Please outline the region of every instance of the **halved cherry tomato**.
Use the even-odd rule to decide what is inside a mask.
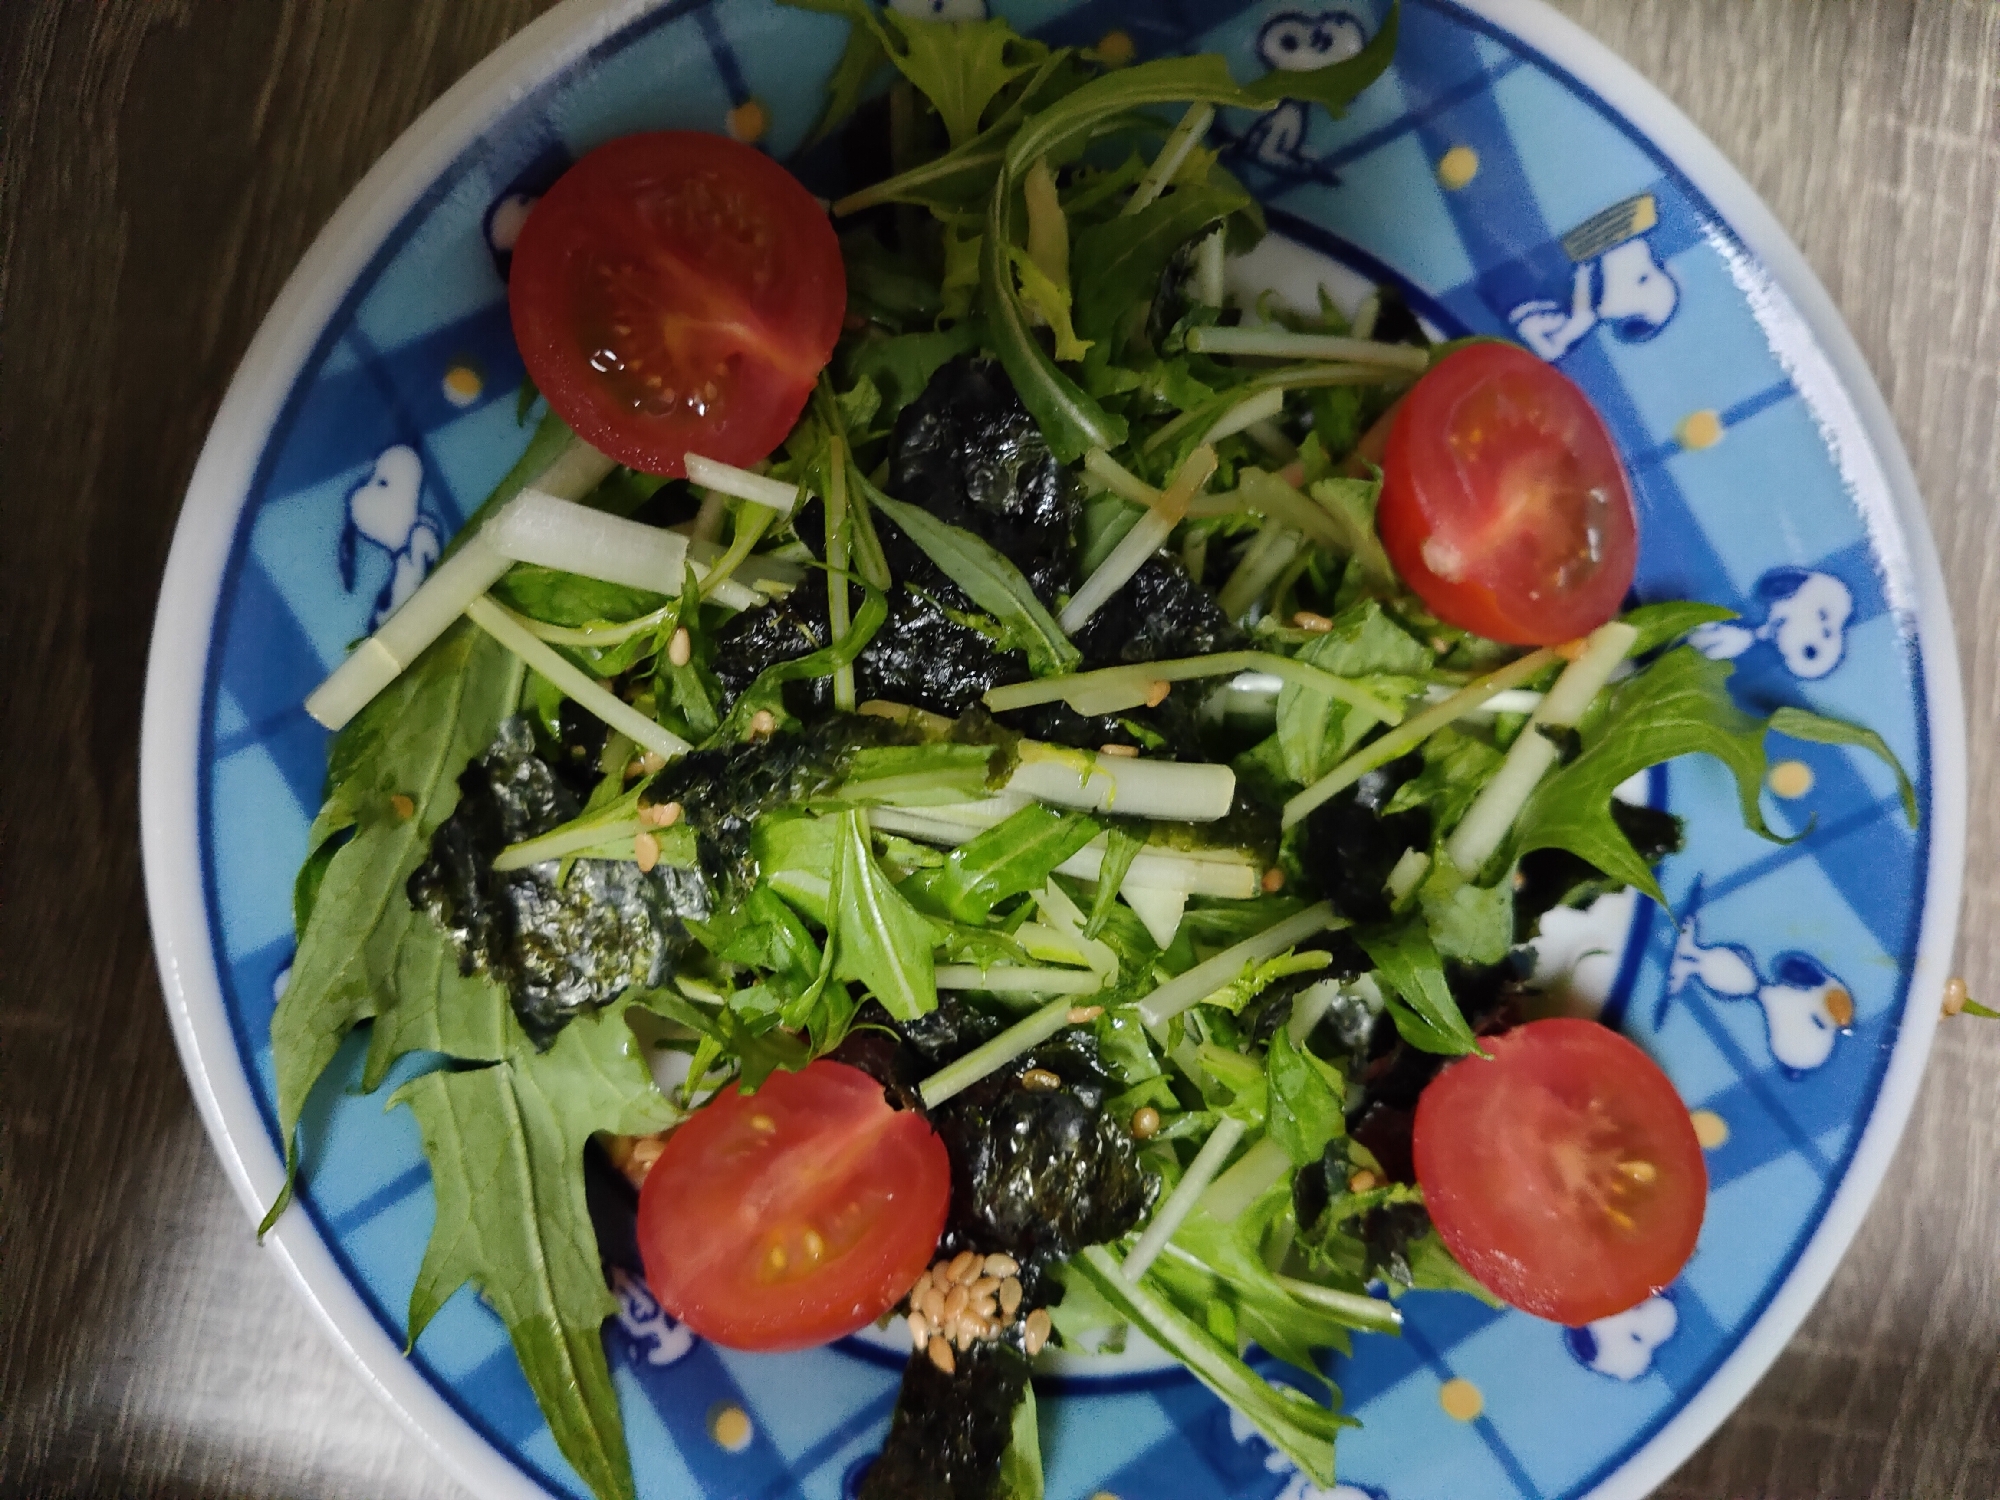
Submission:
[[[879,1084],[854,1067],[822,1059],[797,1073],[775,1072],[753,1096],[728,1089],[673,1132],[645,1181],[640,1195],[638,1237],[648,1282],[663,1307],[697,1333],[721,1345],[745,1350],[784,1350],[814,1346],[855,1331],[894,1307],[928,1265],[947,1216],[951,1165],[944,1145],[920,1114],[890,1107]]]
[[[1401,576],[1440,620],[1492,639],[1522,645],[1550,645],[1579,638],[1615,616],[1635,576],[1638,528],[1629,485],[1604,422],[1575,383],[1522,348],[1485,342],[1455,351],[1430,370],[1404,398],[1389,435],[1377,524],[1383,544]]]
[[[844,266],[828,215],[789,172],[761,152],[723,137],[679,131],[628,136],[596,149],[572,166],[531,210],[513,252],[508,291],[514,333],[529,374],[550,405],[579,435],[628,466],[679,478],[687,451],[739,466],[762,460],[789,434],[840,332],[846,300]]]
[[[1574,1326],[1627,1310],[1671,1282],[1692,1254],[1705,1211],[1708,1177],[1688,1111],[1665,1074],[1632,1042],[1594,1021],[1549,1018],[1484,1041],[1492,1060],[1465,1058],[1447,1067],[1419,1098],[1413,1139],[1416,1172],[1437,1231],[1465,1269],[1503,1301],[1532,1314]]]

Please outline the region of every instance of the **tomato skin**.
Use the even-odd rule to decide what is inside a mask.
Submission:
[[[748,1351],[808,1348],[854,1332],[893,1308],[928,1265],[945,1221],[950,1192],[950,1162],[944,1145],[921,1115],[889,1106],[880,1085],[858,1069],[822,1058],[798,1073],[775,1072],[754,1096],[727,1089],[672,1133],[640,1192],[638,1239],[648,1282],[663,1308],[698,1334],[724,1346]]]
[[[786,169],[748,145],[700,132],[668,131],[621,137],[576,161],[530,211],[514,249],[509,278],[510,314],[519,351],[540,393],[578,435],[630,467],[669,477],[683,476],[687,451],[743,467],[766,457],[789,434],[838,338],[846,302],[844,265],[829,216]]]
[[[1434,366],[1405,397],[1388,436],[1378,520],[1381,541],[1401,576],[1440,620],[1495,640],[1517,645],[1552,645],[1579,638],[1616,615],[1633,580],[1637,558],[1637,520],[1630,487],[1602,418],[1574,382],[1530,353],[1512,345],[1482,342],[1459,349]]]
[[[1416,1172],[1437,1231],[1466,1270],[1503,1301],[1537,1316],[1576,1326],[1626,1310],[1672,1282],[1694,1250],[1707,1202],[1706,1168],[1687,1108],[1664,1073],[1634,1043],[1596,1022],[1566,1018],[1535,1021],[1483,1043],[1492,1059],[1464,1058],[1447,1067],[1419,1098],[1413,1143]]]

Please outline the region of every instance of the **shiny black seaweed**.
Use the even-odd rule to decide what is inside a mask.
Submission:
[[[1430,813],[1422,807],[1386,816],[1384,810],[1399,787],[1422,769],[1421,756],[1413,754],[1367,773],[1349,788],[1322,804],[1307,818],[1300,856],[1304,871],[1343,916],[1360,925],[1387,921],[1392,914],[1384,886],[1392,869],[1407,850],[1430,848]]]
[[[1000,1463],[1010,1441],[1014,1412],[1028,1389],[1029,1365],[1023,1354],[1009,1344],[978,1344],[955,1356],[955,1371],[948,1375],[919,1353],[906,1365],[885,1447],[863,1477],[859,1491],[860,1500],[990,1500],[997,1492]]]
[[[507,873],[493,871],[492,858],[509,845],[546,832],[577,815],[582,805],[576,793],[539,752],[527,718],[506,720],[492,748],[461,775],[459,805],[433,834],[429,856],[407,882],[411,904],[428,912],[450,938],[464,973],[484,971],[505,987],[520,1024],[537,1045],[547,1047],[571,1016],[606,1002],[631,985],[661,983],[690,942],[683,917],[705,917],[710,907],[700,878],[664,865],[648,873],[625,861],[578,860],[560,885],[555,861]]]

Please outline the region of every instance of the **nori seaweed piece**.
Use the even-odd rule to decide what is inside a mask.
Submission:
[[[1414,753],[1363,775],[1354,785],[1321,805],[1306,820],[1301,859],[1306,874],[1314,880],[1339,913],[1359,925],[1387,921],[1392,914],[1384,886],[1392,869],[1408,849],[1429,850],[1431,823],[1429,811],[1421,807],[1386,816],[1383,811],[1398,788],[1422,770],[1421,756]]]
[[[955,1372],[947,1375],[921,1353],[912,1356],[905,1369],[888,1437],[882,1452],[862,1477],[859,1500],[988,1500],[997,1490],[1000,1464],[1010,1442],[1015,1409],[1025,1395],[1029,1379],[1029,1362],[1019,1350],[1006,1343],[978,1344],[954,1356]]]
[[[924,507],[941,520],[981,536],[1032,578],[1053,561],[1067,566],[1082,501],[1064,466],[1053,456],[1035,420],[1021,402],[999,361],[988,357],[959,356],[939,368],[922,394],[903,408],[894,426],[887,490],[894,498]],[[921,583],[935,568],[914,543],[892,526],[882,528],[883,547],[896,576]],[[1036,585],[1068,590],[1071,579],[1050,576]]]
[[[704,918],[710,910],[700,877],[665,865],[645,873],[627,861],[578,859],[564,884],[556,884],[554,862],[502,874],[491,869],[493,857],[510,844],[546,832],[578,815],[582,801],[536,750],[531,723],[518,715],[504,722],[492,748],[460,776],[460,804],[434,833],[429,858],[411,876],[406,889],[413,905],[427,911],[452,941],[464,973],[484,971],[505,987],[522,1028],[544,1049],[573,1015],[606,1003],[631,985],[662,983],[689,943],[683,917]]]

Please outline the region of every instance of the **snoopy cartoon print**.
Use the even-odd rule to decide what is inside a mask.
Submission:
[[[1853,593],[1841,579],[1827,573],[1786,566],[1763,574],[1753,592],[1764,613],[1763,621],[1754,625],[1732,622],[1709,623],[1690,633],[1689,643],[1711,659],[1735,659],[1762,642],[1775,648],[1790,674],[1804,680],[1817,680],[1830,674],[1844,657],[1846,629],[1854,612]]]
[[[1288,1457],[1269,1443],[1242,1414],[1232,1409],[1230,1413],[1230,1433],[1239,1444],[1252,1443],[1265,1447],[1264,1467],[1267,1472],[1286,1476],[1286,1484],[1271,1500],[1389,1500],[1382,1491],[1349,1483],[1340,1483],[1329,1489],[1318,1486]]]
[[[389,554],[391,573],[377,596],[368,626],[372,633],[415,592],[440,554],[442,538],[439,527],[420,511],[423,463],[413,448],[399,444],[384,450],[376,459],[369,474],[347,497],[345,522],[338,547],[338,567],[343,586],[350,592],[356,587],[359,545],[364,539]]]
[[[1360,22],[1346,11],[1336,9],[1313,12],[1287,11],[1273,16],[1261,27],[1257,43],[1258,55],[1268,68],[1281,72],[1308,72],[1351,58],[1362,50],[1368,40]],[[1308,107],[1303,101],[1287,99],[1259,119],[1245,137],[1240,148],[1253,159],[1267,166],[1295,169],[1311,167],[1316,158],[1305,146],[1309,125]]]
[[[673,1364],[691,1352],[696,1342],[694,1334],[664,1311],[641,1279],[615,1267],[611,1271],[612,1288],[617,1304],[617,1320],[622,1330],[640,1349],[647,1364],[658,1367]]]
[[[1675,1304],[1668,1296],[1654,1295],[1635,1307],[1580,1327],[1563,1329],[1562,1334],[1567,1349],[1578,1362],[1591,1371],[1628,1384],[1642,1378],[1651,1370],[1655,1352],[1677,1332],[1679,1319]]]
[[[1691,911],[1681,924],[1669,967],[1667,988],[1661,1007],[1696,986],[1722,1001],[1755,1000],[1762,1010],[1771,1057],[1792,1077],[1801,1076],[1826,1064],[1841,1033],[1852,1025],[1856,1011],[1850,988],[1815,959],[1799,952],[1783,952],[1772,962],[1766,978],[1750,951],[1736,944],[1704,945],[1699,939],[1696,915]],[[1698,902],[1698,893],[1690,899],[1690,908]]]
[[[1670,322],[1679,306],[1680,286],[1669,270],[1658,262],[1646,234],[1659,223],[1656,201],[1651,194],[1640,194],[1601,212],[1563,236],[1562,244],[1573,265],[1566,297],[1535,299],[1518,304],[1508,316],[1520,340],[1546,362],[1558,362],[1598,326],[1606,326],[1621,342],[1639,342],[1654,336]]]

